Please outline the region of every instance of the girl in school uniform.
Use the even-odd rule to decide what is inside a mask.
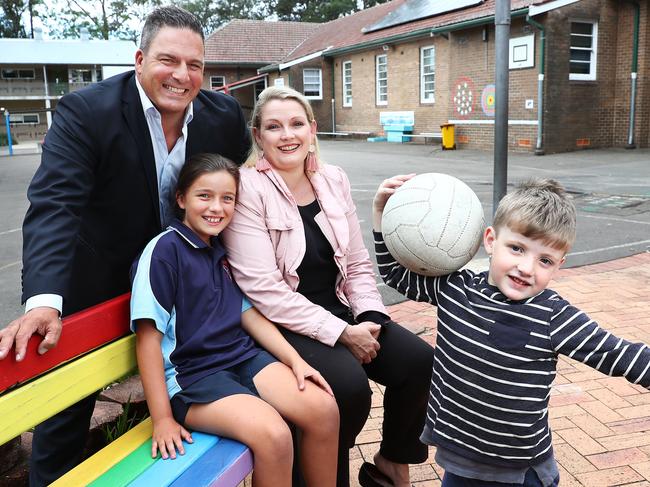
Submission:
[[[254,454],[253,486],[290,487],[293,456],[291,433],[283,417],[300,429],[301,468],[308,486],[335,486],[336,479],[339,418],[337,406],[329,386],[317,371],[308,365],[281,335],[277,328],[251,305],[232,279],[225,251],[218,236],[232,219],[239,180],[238,168],[229,160],[214,154],[200,154],[189,159],[179,173],[176,197],[178,219],[150,242],[132,267],[131,326],[137,336],[137,359],[153,424],[152,457],[159,452],[165,460],[184,453],[183,440],[191,443],[190,429],[226,436],[247,444]]]

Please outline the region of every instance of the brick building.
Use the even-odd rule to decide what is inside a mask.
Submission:
[[[490,149],[493,145],[495,57],[494,0],[465,0],[465,8],[435,13],[436,2],[423,0],[395,0],[319,26],[303,43],[280,61],[262,68],[258,72],[269,75],[268,83],[286,83],[309,96],[315,109],[320,132],[381,132],[380,114],[406,112],[413,117],[415,134],[438,132],[440,124],[450,122],[456,124],[456,140],[459,147]],[[650,0],[512,0],[510,37],[509,150],[556,152],[591,147],[650,147]],[[635,102],[631,110],[633,90]]]
[[[267,75],[258,73],[258,69],[268,64],[277,62],[287,56],[321,24],[294,22],[273,22],[250,20],[233,20],[218,29],[207,38],[205,44],[205,70],[203,88],[224,91],[237,98],[248,119],[258,94],[266,87]]]

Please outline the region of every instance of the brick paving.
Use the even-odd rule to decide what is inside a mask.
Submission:
[[[549,416],[553,432],[554,448],[561,474],[561,487],[579,486],[598,487],[626,485],[638,487],[650,485],[650,391],[628,382],[623,378],[611,378],[569,358],[561,357],[558,363],[558,371],[550,403]],[[603,327],[620,337],[650,344],[650,252],[603,263],[561,270],[550,287],[587,313]],[[363,461],[372,461],[373,455],[380,448],[383,389],[373,383],[373,402],[369,418],[350,455],[352,486],[357,487],[356,474]],[[434,345],[436,330],[436,309],[428,304],[408,301],[389,307],[392,318],[406,326],[428,342]],[[412,486],[438,487],[444,471],[434,462],[435,449],[431,446],[428,462],[411,467]]]

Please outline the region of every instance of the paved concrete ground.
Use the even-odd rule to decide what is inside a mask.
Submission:
[[[539,156],[509,153],[509,180],[511,184],[531,176],[550,176],[558,179],[574,193],[578,209],[578,239],[567,260],[567,267],[605,261],[644,251],[650,247],[650,149],[608,149]],[[438,145],[373,143],[356,140],[325,140],[320,142],[323,160],[343,167],[349,176],[367,248],[372,249],[370,226],[371,201],[377,187],[382,180],[397,173],[443,172],[460,178],[469,184],[482,202],[489,223],[492,211],[492,181],[493,155],[491,151],[442,151]],[[25,143],[16,146],[16,157],[4,157],[0,149],[0,328],[20,314],[21,223],[27,208],[26,188],[40,160],[36,144]],[[380,290],[386,303],[393,304],[403,299],[395,292],[380,284]],[[480,261],[486,257],[480,249],[476,257]]]
[[[558,363],[558,373],[552,392],[549,415],[553,432],[555,455],[560,466],[561,478],[560,485],[564,487],[650,486],[650,391],[629,383],[623,378],[611,378],[569,358],[561,357]],[[646,253],[602,263],[561,270],[550,287],[586,312],[603,327],[620,337],[650,344],[650,253]],[[381,438],[381,419],[383,415],[381,388],[374,384],[373,406],[369,419],[350,456],[351,471],[356,473],[363,461],[371,461]],[[429,343],[434,343],[436,331],[435,308],[427,304],[407,301],[390,307],[392,317],[416,332]],[[444,471],[434,462],[435,449],[431,448],[427,463],[411,467],[411,479],[414,486],[438,487]]]

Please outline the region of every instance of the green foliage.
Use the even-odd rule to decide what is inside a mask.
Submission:
[[[101,429],[107,444],[112,442],[121,436],[148,417],[148,414],[137,414],[137,412],[132,411],[132,404],[129,398],[124,406],[122,414],[117,419],[114,423],[106,424],[102,425]]]
[[[88,29],[89,37],[108,40],[114,38],[137,41],[140,32],[133,27],[137,20],[143,21],[146,16],[152,9],[161,4],[161,0],[67,0],[63,5],[54,4],[48,11],[50,36],[54,38],[78,38],[82,28]]]
[[[0,37],[13,38],[24,38],[33,36],[33,18],[41,16],[41,9],[44,5],[43,0],[0,0]],[[29,31],[26,30],[22,23],[23,18],[26,13],[29,20]]]
[[[308,22],[325,22],[336,19],[378,4],[384,3],[389,0],[364,0],[360,3],[355,0],[331,0],[327,1],[313,0],[277,0],[274,10],[279,19],[284,20]]]
[[[268,0],[188,0],[183,0],[179,5],[196,15],[203,26],[205,34],[208,35],[225,23],[233,19],[253,19],[258,20],[266,18],[272,14],[271,6]]]
[[[0,146],[8,146],[8,138],[6,133],[0,133]],[[12,145],[17,145],[18,141],[14,135],[12,133]],[[0,120],[2,120],[3,122],[4,117],[0,116]]]
[[[27,3],[23,0],[0,0],[0,37],[15,38],[23,38],[27,37],[26,33],[21,21],[23,14],[27,8]]]

